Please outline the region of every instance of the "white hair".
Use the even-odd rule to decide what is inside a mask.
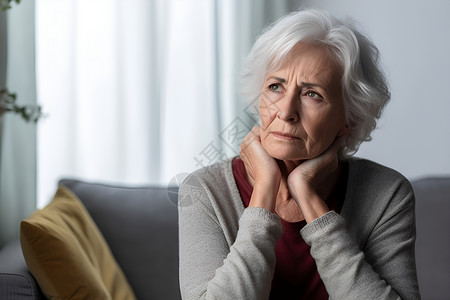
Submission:
[[[254,44],[245,62],[242,76],[241,96],[250,101],[259,98],[262,89],[266,74],[277,70],[282,67],[288,58],[290,52],[298,42],[327,46],[332,58],[340,65],[342,72],[342,79],[341,83],[345,110],[346,121],[350,131],[341,150],[341,154],[346,155],[354,154],[362,142],[371,140],[370,134],[376,127],[376,123],[390,98],[390,94],[385,77],[379,63],[379,51],[369,39],[354,28],[353,24],[336,19],[326,12],[315,10],[300,10],[286,15],[267,28]]]

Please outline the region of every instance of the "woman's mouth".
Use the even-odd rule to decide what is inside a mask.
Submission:
[[[299,138],[293,135],[286,133],[274,131],[270,132],[270,134],[277,138],[285,140],[298,140]]]

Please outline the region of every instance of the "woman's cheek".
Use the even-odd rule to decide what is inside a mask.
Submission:
[[[270,125],[270,120],[269,122],[268,117],[261,114],[260,113],[261,123],[261,128],[262,130],[266,130],[269,125]]]
[[[277,113],[277,111],[275,103],[276,99],[272,99],[264,93],[261,96],[259,103],[259,112],[261,121],[261,125],[262,129],[266,129],[270,125]]]

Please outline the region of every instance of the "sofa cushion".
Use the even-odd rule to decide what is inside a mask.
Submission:
[[[178,232],[177,187],[171,188],[156,186],[145,186],[135,187],[101,184],[69,179],[63,179],[59,183],[69,188],[77,195],[87,209],[108,243],[113,254],[123,271],[134,291],[137,299],[181,299],[179,288],[178,273]]]
[[[134,299],[134,294],[123,273],[113,257],[109,248],[103,237],[83,205],[71,191],[61,185],[58,189],[52,202],[42,210],[37,210],[21,223],[20,239],[25,260],[31,272],[36,279],[47,298],[111,299]]]
[[[10,242],[0,250],[0,299],[14,299],[18,300],[35,299],[44,300],[45,298],[40,289],[36,281],[29,271],[23,257],[20,244],[18,240],[15,240]]]

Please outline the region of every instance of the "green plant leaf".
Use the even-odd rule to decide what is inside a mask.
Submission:
[[[37,105],[19,105],[15,102],[17,98],[15,93],[11,93],[6,89],[2,89],[0,92],[0,114],[7,112],[12,112],[20,115],[24,120],[28,122],[32,119],[36,124],[43,115],[41,106]]]

